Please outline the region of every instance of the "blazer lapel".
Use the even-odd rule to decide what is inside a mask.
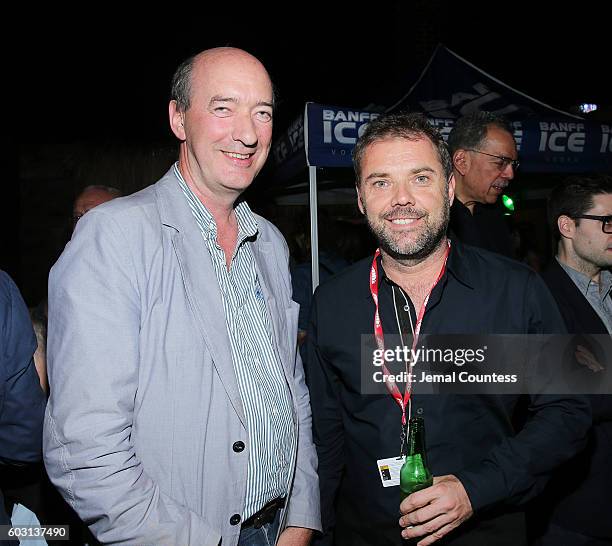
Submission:
[[[221,295],[211,259],[198,226],[176,178],[171,171],[160,184],[158,192],[163,225],[176,231],[172,236],[172,243],[181,272],[188,301],[204,340],[210,352],[215,367],[231,403],[245,428],[246,420],[232,360],[231,347],[224,318],[224,309]]]

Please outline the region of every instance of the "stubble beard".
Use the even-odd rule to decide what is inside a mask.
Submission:
[[[450,201],[446,195],[442,207],[442,216],[437,220],[428,213],[423,216],[424,224],[420,232],[416,234],[416,238],[412,240],[401,241],[401,234],[396,238],[385,228],[386,216],[388,212],[380,215],[375,223],[368,215],[366,205],[362,203],[369,229],[377,240],[381,249],[393,259],[399,261],[421,261],[433,253],[446,235],[450,214]],[[410,210],[413,214],[416,209],[409,209],[405,207],[399,210]]]

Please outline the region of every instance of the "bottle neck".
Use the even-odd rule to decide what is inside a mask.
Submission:
[[[409,431],[407,443],[407,455],[413,455],[420,454],[424,456],[426,451],[425,448],[425,436],[424,423],[422,418],[412,418],[409,423]]]

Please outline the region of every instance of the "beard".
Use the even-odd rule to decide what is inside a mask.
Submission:
[[[408,260],[422,260],[434,252],[446,234],[449,222],[450,210],[450,202],[446,194],[438,214],[433,215],[422,209],[411,207],[399,207],[381,214],[376,219],[368,216],[366,204],[362,202],[365,216],[370,230],[379,243],[380,248],[392,258],[399,261]],[[387,221],[395,217],[419,217],[423,222],[419,230],[408,233],[395,233],[388,228]]]

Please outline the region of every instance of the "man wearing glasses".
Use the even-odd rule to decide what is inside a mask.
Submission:
[[[576,359],[596,392],[609,378],[611,371],[597,346],[612,332],[612,275],[609,270],[612,265],[612,177],[571,178],[552,190],[548,204],[549,223],[558,245],[556,258],[542,275],[557,303],[570,334],[600,334],[592,338],[581,336],[575,351]],[[593,424],[586,449],[560,471],[541,500],[535,521],[542,526],[536,546],[566,544],[610,544],[612,540],[612,521],[610,517],[610,491],[612,487],[612,472],[609,465],[612,455],[612,394],[590,396],[593,416]]]
[[[457,238],[468,244],[503,254],[509,257],[514,257],[509,229],[500,211],[494,206],[513,178],[518,165],[516,145],[510,124],[503,118],[485,111],[470,114],[458,120],[449,135],[448,144],[453,162],[453,170],[456,182],[455,200],[451,208],[450,229]]]

